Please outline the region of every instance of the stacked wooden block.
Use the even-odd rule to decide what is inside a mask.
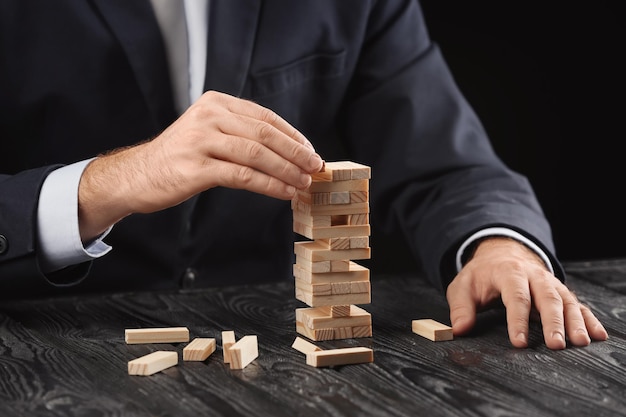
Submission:
[[[293,267],[296,298],[311,307],[296,309],[296,331],[312,340],[328,340],[367,337],[372,336],[371,314],[356,305],[371,303],[370,270],[353,261],[372,257],[369,242],[370,231],[369,216],[369,180],[371,176],[370,167],[350,161],[326,162],[323,172],[313,175],[312,183],[306,191],[299,191],[292,201],[293,219],[293,228],[295,232],[312,240],[295,242],[294,247],[296,262]]]

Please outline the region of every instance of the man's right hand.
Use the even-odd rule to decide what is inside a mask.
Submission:
[[[79,219],[82,242],[89,241],[123,218],[134,213],[150,213],[174,206],[205,190],[220,186],[246,190],[285,200],[291,199],[297,190],[307,188],[311,182],[310,174],[321,171],[323,162],[309,141],[296,129],[272,111],[252,102],[210,90],[197,100],[180,118],[154,139],[128,148],[119,149],[94,159],[84,171],[79,188]]]

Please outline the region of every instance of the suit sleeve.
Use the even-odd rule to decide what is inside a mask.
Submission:
[[[372,166],[371,196],[373,221],[387,233],[401,233],[435,286],[444,290],[456,274],[455,255],[461,243],[478,230],[490,227],[507,227],[520,233],[535,243],[548,254],[558,276],[563,279],[564,273],[556,257],[550,227],[530,184],[525,177],[509,169],[494,152],[486,133],[477,116],[458,89],[439,48],[430,40],[419,4],[414,1],[379,2],[371,14],[367,38],[345,106],[345,134],[356,157]]]
[[[0,297],[10,293],[30,294],[34,296],[48,292],[54,287],[60,287],[76,283],[85,276],[89,267],[88,263],[75,266],[54,274],[44,275],[40,270],[37,252],[37,208],[40,188],[47,175],[58,166],[49,166],[25,171],[12,175],[0,175],[0,233],[4,242],[0,257]]]

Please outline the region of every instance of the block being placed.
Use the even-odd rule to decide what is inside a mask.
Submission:
[[[153,328],[131,329],[125,329],[125,340],[127,344],[163,343],[189,342],[189,330],[185,327],[172,327],[168,328]]]
[[[427,338],[432,341],[446,341],[453,340],[453,331],[451,327],[431,319],[412,320],[412,331],[417,334]]]
[[[192,342],[187,345],[183,350],[183,361],[203,361],[207,359],[216,349],[216,342],[215,338],[195,338]]]
[[[157,351],[128,362],[128,374],[131,375],[148,376],[178,364],[178,356],[177,352],[169,351]]]

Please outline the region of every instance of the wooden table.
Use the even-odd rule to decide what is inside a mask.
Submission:
[[[306,366],[304,355],[290,347],[296,336],[294,308],[305,306],[295,299],[292,283],[164,293],[132,293],[0,303],[0,416],[348,416],[607,416],[626,415],[626,260],[568,264],[569,284],[604,322],[610,337],[607,342],[594,342],[589,347],[551,351],[544,346],[537,322],[532,325],[529,349],[515,349],[509,344],[502,310],[482,313],[477,330],[469,336],[446,342],[432,342],[411,332],[411,320],[426,317],[449,323],[446,300],[418,276],[372,276],[372,304],[362,306],[372,313],[374,337],[317,343],[322,347],[365,346],[374,348],[374,363],[325,368]],[[185,343],[150,345],[126,345],[124,328],[188,326],[191,337],[216,337],[219,349],[204,362],[185,362],[152,376],[128,376],[127,361],[159,349],[181,351]],[[243,370],[231,370],[222,361],[221,330],[234,330],[238,338],[252,333],[258,336],[260,356]]]

